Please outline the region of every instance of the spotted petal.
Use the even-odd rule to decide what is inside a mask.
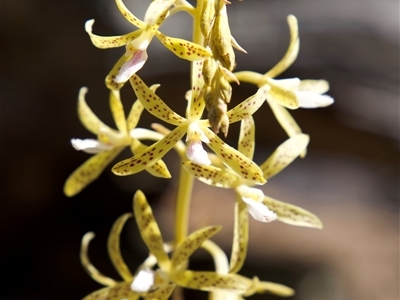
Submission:
[[[164,20],[166,14],[175,1],[176,0],[154,0],[149,6],[145,13],[144,20],[147,26],[158,25],[159,27]]]
[[[247,180],[252,182],[255,184],[262,184],[266,182],[262,175],[262,171],[254,162],[238,151],[225,143],[208,128],[204,128],[204,132],[210,141],[208,145],[225,164],[226,164],[242,177]]]
[[[101,299],[114,300],[119,300],[123,299],[130,300],[138,300],[140,296],[140,295],[134,292],[130,289],[130,284],[126,282],[121,282],[123,283],[118,283],[110,287],[107,287],[94,292],[86,296],[83,300],[97,300]]]
[[[171,261],[171,266],[173,270],[179,269],[187,260],[192,254],[196,250],[201,246],[203,242],[219,232],[223,228],[220,226],[209,226],[196,231],[188,236],[177,248],[173,253]]]
[[[78,115],[81,122],[84,127],[91,132],[96,135],[98,135],[99,131],[100,128],[105,127],[109,127],[101,121],[93,112],[87,104],[85,100],[85,96],[88,91],[87,87],[82,87],[79,92],[78,101]]]
[[[249,235],[249,226],[247,205],[244,203],[239,195],[236,196],[235,212],[234,229],[234,233],[230,263],[230,269],[229,273],[237,273],[242,267],[247,254],[248,241]]]
[[[295,109],[299,108],[300,104],[299,103],[296,95],[294,91],[285,88],[280,85],[277,81],[269,80],[268,79],[268,83],[270,87],[270,88],[269,92],[266,98],[270,101],[270,99],[287,108],[291,109]]]
[[[142,30],[140,29],[124,35],[118,36],[99,36],[92,33],[92,27],[94,23],[94,22],[93,18],[92,20],[88,20],[85,24],[85,29],[89,36],[93,44],[97,47],[103,49],[110,48],[114,48],[124,46],[130,42],[138,37],[139,37],[142,32]]]
[[[119,147],[113,149],[109,151],[102,152],[95,155],[90,158],[73,172],[68,178],[65,183],[64,188],[64,194],[71,197],[77,194],[84,188],[98,177],[109,163],[122,151],[124,147]]]
[[[208,166],[201,166],[194,163],[190,161],[183,162],[183,166],[187,172],[201,181],[206,184],[213,186],[225,188],[234,188],[238,183],[238,176],[230,173],[224,170],[210,165]]]
[[[156,161],[164,156],[183,136],[187,130],[187,126],[179,126],[161,140],[152,145],[147,148],[147,151],[138,154],[128,159],[126,159],[116,164],[112,169],[113,173],[120,176],[125,176],[134,174],[139,172],[153,165]]]
[[[267,100],[267,101],[271,108],[276,118],[289,137],[291,137],[302,132],[300,128],[294,119],[287,110],[287,109],[272,100],[268,99]]]
[[[268,179],[272,177],[281,171],[285,168],[295,159],[302,153],[304,152],[309,142],[309,136],[305,134],[297,134],[287,140],[279,146],[273,153],[260,167],[263,172],[264,178]]]
[[[145,27],[145,23],[132,14],[127,8],[124,4],[122,0],[115,0],[116,3],[119,10],[126,20],[135,26],[139,28],[143,28]]]
[[[141,80],[139,76],[135,74],[131,77],[130,82],[134,91],[136,95],[148,112],[152,114],[156,117],[166,122],[177,126],[181,124],[186,120],[171,109]]]
[[[308,227],[322,229],[323,225],[319,218],[315,215],[297,206],[282,202],[272,198],[265,196],[262,202],[277,214],[277,219],[280,221],[291,225]]]
[[[205,102],[203,98],[204,97],[200,97],[200,92],[204,85],[204,79],[202,73],[203,61],[197,61],[192,63],[192,77],[191,75],[192,80],[191,87],[192,85],[191,93],[187,109],[186,115],[189,120],[200,119],[203,113],[205,106]]]
[[[169,299],[170,296],[174,290],[175,286],[175,284],[171,284],[173,283],[166,285],[168,286],[158,288],[156,291],[148,293],[142,297],[146,300],[165,300]]]
[[[153,254],[157,259],[157,263],[159,264],[160,268],[164,270],[169,268],[169,259],[163,248],[163,241],[160,230],[155,219],[151,208],[148,203],[144,194],[140,190],[136,192],[134,197],[133,206],[135,217],[141,236],[143,240],[147,246],[151,254]]]
[[[270,70],[263,76],[265,77],[274,78],[286,70],[296,60],[299,50],[300,42],[298,32],[298,25],[297,18],[292,15],[288,15],[287,20],[290,31],[290,43],[287,51],[282,59]]]
[[[110,278],[104,275],[93,266],[89,259],[88,254],[88,249],[90,241],[96,236],[93,232],[88,232],[83,236],[81,246],[80,257],[82,265],[87,273],[96,281],[101,284],[107,286],[112,286],[116,284],[117,282]]]
[[[119,131],[124,134],[127,134],[127,125],[123,106],[120,98],[120,94],[119,90],[110,90],[110,98],[109,103],[110,101],[110,107],[114,120]]]
[[[241,121],[240,135],[239,136],[238,150],[248,158],[252,160],[253,156],[255,147],[255,127],[254,120],[252,116],[246,118]]]
[[[276,295],[283,297],[286,297],[293,296],[295,292],[294,291],[293,289],[288,287],[284,285],[266,281],[261,281],[257,278],[259,277],[255,277],[251,280],[247,278],[244,278],[244,280],[248,280],[253,282],[251,284],[249,283],[250,287],[249,290],[244,293],[244,297],[248,297],[256,293],[268,293]]]
[[[129,218],[133,215],[130,213],[126,213],[117,219],[114,223],[109,235],[107,247],[108,247],[108,253],[111,260],[115,268],[118,272],[125,282],[132,282],[133,276],[124,261],[120,251],[120,235],[123,228],[128,218]]]

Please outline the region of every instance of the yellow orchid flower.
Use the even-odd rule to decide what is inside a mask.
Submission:
[[[299,207],[276,200],[265,195],[262,190],[251,187],[254,184],[250,182],[240,174],[214,159],[213,165],[205,166],[201,166],[189,161],[182,163],[187,172],[206,184],[218,187],[234,189],[236,193],[236,198],[234,236],[234,240],[231,261],[231,272],[237,272],[241,267],[244,261],[246,255],[248,238],[248,212],[255,219],[262,222],[268,222],[276,220],[292,225],[318,228],[322,228],[322,223],[315,215]],[[297,134],[281,144],[267,160],[260,166],[263,172],[263,177],[268,180],[286,167],[306,149],[309,141],[309,136],[305,134]],[[238,146],[239,151],[245,155],[248,159],[252,159],[254,151],[255,139],[254,141],[255,127],[252,116],[241,121],[241,128]]]
[[[207,57],[212,56],[211,52],[200,45],[186,40],[167,36],[158,31],[158,29],[167,17],[170,7],[174,4],[175,0],[158,0],[152,1],[147,10],[143,21],[140,20],[129,11],[121,0],[116,0],[117,7],[126,20],[139,29],[130,33],[119,36],[111,36],[105,37],[96,35],[92,33],[93,20],[86,21],[85,29],[89,35],[93,44],[99,48],[112,48],[126,46],[126,53],[119,59],[106,78],[106,84],[109,89],[120,89],[130,77],[143,67],[147,59],[147,47],[155,35],[161,43],[174,54],[183,59],[191,61],[201,60]]]
[[[78,100],[78,113],[80,120],[84,127],[97,136],[97,139],[72,139],[71,142],[74,148],[95,155],[90,158],[70,175],[66,181],[64,187],[64,194],[70,197],[77,194],[100,175],[107,165],[125,148],[129,145],[133,153],[140,153],[146,150],[148,147],[141,143],[138,138],[131,137],[131,132],[137,125],[142,112],[144,108],[139,99],[134,103],[127,119],[120,99],[120,94],[118,90],[110,90],[110,97],[109,99],[111,111],[118,130],[112,129],[101,121],[93,112],[86,103],[85,98],[88,89],[84,87],[80,89]],[[159,160],[154,164],[146,168],[149,173],[157,177],[170,178],[171,176],[163,161]],[[151,136],[148,132],[141,139]],[[159,86],[155,85],[150,88],[154,90]]]
[[[162,120],[177,127],[164,137],[163,139],[149,147],[147,151],[124,160],[116,164],[112,170],[116,175],[124,176],[136,173],[151,165],[163,156],[186,134],[187,148],[186,154],[188,159],[199,165],[209,165],[211,162],[208,157],[208,153],[203,149],[202,142],[206,143],[216,154],[222,161],[250,182],[257,184],[261,184],[265,182],[260,169],[253,161],[232,147],[224,143],[213,131],[208,128],[210,126],[208,120],[200,120],[204,107],[204,103],[195,92],[197,84],[195,82],[192,94],[192,99],[189,103],[189,108],[187,112],[188,118],[184,118],[176,113],[165,104],[155,93],[150,90],[136,73],[130,80],[131,84],[137,96],[147,111]],[[226,113],[230,123],[239,121],[254,113],[264,102],[268,87],[261,87],[256,93],[231,110]]]
[[[333,98],[325,94],[329,89],[329,85],[327,81],[323,80],[301,80],[297,78],[275,80],[274,78],[283,72],[294,62],[298,55],[300,42],[298,32],[298,22],[294,15],[289,15],[287,19],[290,31],[290,43],[287,51],[283,57],[273,68],[263,75],[252,71],[243,71],[234,73],[239,80],[257,85],[258,87],[266,85],[270,87],[269,92],[266,99],[279,123],[287,133],[291,137],[302,132],[301,130],[286,108],[292,109],[296,109],[300,107],[305,108],[313,108],[329,106],[334,102]]]

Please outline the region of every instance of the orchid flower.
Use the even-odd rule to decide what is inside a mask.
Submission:
[[[186,154],[188,159],[198,165],[208,165],[211,163],[208,157],[208,153],[202,147],[203,142],[214,151],[221,161],[222,161],[250,182],[257,184],[261,184],[265,182],[260,168],[250,159],[232,147],[223,142],[209,127],[209,120],[200,120],[204,107],[204,103],[198,94],[197,84],[195,81],[192,91],[192,97],[189,103],[187,113],[187,119],[176,113],[163,102],[155,93],[150,90],[136,73],[130,80],[131,84],[137,96],[147,111],[162,120],[177,127],[168,134],[161,140],[149,147],[147,151],[124,160],[116,164],[112,170],[116,175],[124,176],[136,173],[142,170],[145,166],[150,166],[164,155],[186,134],[187,150]],[[230,123],[239,121],[253,114],[264,102],[268,87],[260,87],[256,93],[226,113]],[[202,62],[197,62],[197,66],[200,71]],[[201,79],[201,70],[198,75]]]
[[[64,193],[70,197],[77,194],[100,175],[107,165],[124,149],[129,145],[133,153],[142,153],[148,148],[137,139],[130,136],[130,131],[136,127],[144,107],[138,99],[133,105],[127,119],[120,99],[120,94],[118,90],[110,90],[110,97],[109,99],[111,111],[118,130],[112,129],[101,121],[93,112],[86,103],[85,98],[88,89],[84,87],[80,89],[78,100],[78,113],[80,120],[84,127],[97,136],[97,139],[72,139],[71,141],[73,148],[95,155],[90,158],[70,175],[66,181],[64,187]],[[163,161],[159,160],[154,164],[146,168],[149,173],[157,177],[170,178],[171,176]],[[156,89],[159,85],[154,85],[150,89]]]
[[[299,207],[276,200],[265,195],[262,190],[251,187],[253,184],[240,174],[214,159],[213,165],[205,166],[201,166],[189,161],[183,163],[184,169],[201,181],[209,185],[224,188],[234,189],[236,193],[236,199],[234,237],[234,241],[231,260],[231,272],[235,272],[239,270],[243,264],[247,249],[248,233],[248,212],[256,221],[267,222],[277,220],[291,225],[318,228],[322,228],[322,223],[315,215]],[[309,141],[309,136],[305,134],[297,134],[280,145],[274,152],[260,167],[262,169],[264,178],[269,179],[278,173],[286,167],[297,157],[302,153],[307,146]],[[238,146],[239,151],[245,155],[248,159],[252,159],[254,151],[255,142],[254,138],[255,132],[255,126],[252,116],[241,121],[241,128]]]
[[[116,0],[116,3],[121,13],[127,21],[140,29],[121,36],[109,36],[105,37],[96,35],[92,33],[93,19],[86,22],[85,29],[89,35],[93,44],[99,48],[112,48],[126,46],[126,53],[119,59],[106,78],[106,84],[109,89],[120,89],[130,77],[143,67],[148,57],[147,52],[147,48],[154,36],[168,49],[177,56],[186,60],[193,61],[200,60],[213,55],[210,51],[195,43],[185,40],[164,35],[158,29],[167,17],[170,7],[174,4],[175,0],[156,0],[151,2],[145,14],[144,21],[140,20],[129,11],[121,0]]]
[[[297,19],[293,15],[289,15],[287,19],[290,31],[290,43],[287,51],[283,57],[273,68],[263,75],[252,71],[244,71],[234,73],[239,80],[261,86],[268,85],[270,89],[266,99],[278,121],[290,137],[295,135],[301,133],[301,129],[289,113],[286,108],[292,109],[303,108],[313,108],[329,106],[334,102],[333,98],[325,94],[329,89],[329,85],[327,81],[323,80],[301,80],[297,78],[285,79],[272,79],[285,71],[296,60],[299,50],[300,41],[299,40]],[[305,150],[302,155],[304,157]]]

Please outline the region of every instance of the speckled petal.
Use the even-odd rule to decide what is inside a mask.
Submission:
[[[171,178],[171,175],[165,163],[160,159],[158,160],[157,160],[155,164],[145,169],[148,172],[152,175],[156,177],[163,178]],[[131,145],[131,149],[134,154],[137,154],[145,152],[148,148],[149,147],[145,145],[140,142],[140,141],[135,139]]]
[[[298,27],[297,18],[292,15],[288,15],[287,20],[290,31],[290,43],[287,51],[282,59],[270,70],[265,74],[265,77],[273,78],[277,76],[286,70],[296,60],[299,50],[300,42],[298,32]]]
[[[148,112],[152,114],[156,117],[166,122],[177,126],[181,124],[187,120],[176,113],[171,109],[143,82],[138,75],[135,74],[130,78],[130,82],[134,91],[136,95]]]
[[[125,282],[132,282],[133,276],[124,261],[120,251],[120,235],[123,228],[126,222],[132,215],[131,213],[126,213],[118,218],[114,223],[111,230],[109,234],[107,248],[108,246],[108,253],[111,260],[115,268]]]
[[[268,179],[272,177],[284,169],[302,153],[304,152],[310,140],[308,135],[304,134],[297,134],[287,140],[279,146],[277,148],[273,153],[260,167],[263,170],[264,178]]]
[[[146,11],[144,18],[144,22],[145,22],[147,26],[157,25],[158,28],[165,19],[165,16],[169,9],[173,4],[176,0],[153,0]]]
[[[98,177],[109,163],[122,151],[124,147],[119,147],[113,149],[109,151],[102,152],[91,157],[73,172],[68,178],[65,183],[64,188],[64,194],[69,197],[71,197],[77,194],[84,188]]]
[[[193,61],[202,60],[208,57],[212,56],[212,52],[202,46],[192,42],[182,39],[170,37],[163,34],[157,31],[156,36],[162,44],[177,56],[181,58],[189,61]]]
[[[248,98],[240,104],[235,107],[227,112],[227,114],[230,123],[234,123],[250,116],[256,112],[261,106],[264,102],[267,96],[268,92],[270,88],[268,85],[264,85],[253,95]]]
[[[120,98],[120,94],[119,90],[110,90],[110,96],[109,101],[110,107],[113,117],[113,118],[118,129],[121,133],[126,134],[128,133],[127,129],[127,125],[125,115],[124,109]]]
[[[206,184],[213,186],[225,188],[233,188],[238,185],[239,179],[238,181],[238,176],[227,172],[225,170],[212,166],[200,166],[190,161],[183,162],[183,166],[187,172]]]
[[[265,196],[263,202],[267,206],[277,214],[277,219],[280,221],[291,225],[308,227],[322,229],[323,226],[322,223],[318,217],[310,212],[297,206],[282,202],[272,198]]]
[[[258,282],[256,287],[257,291],[257,293],[268,293],[276,295],[283,297],[289,297],[294,295],[295,291],[291,288],[284,285],[271,282],[263,281],[259,281],[261,282]]]
[[[87,273],[96,281],[101,284],[107,286],[112,286],[116,284],[118,283],[114,280],[104,275],[97,270],[92,264],[88,256],[88,249],[90,241],[96,236],[93,232],[88,232],[83,236],[81,244],[80,257],[80,258],[82,265]]]
[[[133,209],[135,216],[136,221],[142,238],[151,253],[157,258],[157,262],[162,270],[168,270],[170,265],[169,259],[163,248],[163,241],[160,230],[154,217],[152,210],[147,201],[145,196],[142,191],[138,190],[135,194],[133,202]]]
[[[131,41],[139,37],[142,32],[142,30],[140,29],[130,33],[124,35],[118,36],[99,36],[92,33],[92,27],[94,23],[94,22],[93,18],[92,20],[88,20],[85,24],[85,29],[89,36],[93,44],[97,47],[103,49],[110,48],[114,48],[124,46]]]
[[[246,281],[242,280],[239,276],[233,275],[226,275],[218,274],[214,272],[188,271],[181,271],[183,272],[178,272],[173,276],[172,281],[178,285],[187,288],[206,291],[211,291],[219,289],[223,289],[226,291],[230,291],[238,293],[243,293],[248,289],[248,285]]]
[[[299,103],[296,95],[295,92],[288,89],[286,89],[279,85],[274,83],[272,80],[269,80],[268,83],[270,85],[270,89],[266,99],[271,100],[277,102],[278,104],[290,109],[295,109],[299,108],[300,104]]]
[[[171,283],[164,287],[161,287],[155,291],[150,293],[148,293],[142,297],[146,300],[165,300],[169,299],[170,295],[171,295],[175,288],[175,284],[173,284]]]
[[[235,149],[231,147],[225,143],[208,128],[204,128],[204,131],[210,141],[208,145],[225,164],[226,164],[242,177],[247,180],[252,182],[255,184],[262,184],[266,182],[262,175],[262,170],[251,160]]]
[[[116,164],[112,169],[113,173],[120,176],[125,176],[134,174],[139,172],[149,167],[154,164],[157,160],[161,158],[183,137],[187,130],[187,126],[181,126],[176,128],[168,135],[163,138],[163,139],[148,147],[147,151],[144,152],[122,161]]]
[[[232,248],[231,256],[230,261],[230,273],[237,273],[242,267],[246,257],[247,253],[249,232],[249,226],[247,205],[244,203],[239,195],[236,195],[235,213],[234,226],[234,232]]]
[[[307,79],[309,80],[301,80],[299,85],[298,88],[299,91],[308,91],[313,92],[319,94],[323,94],[329,91],[329,83],[325,80],[313,80]]]
[[[238,150],[248,158],[252,160],[253,156],[255,147],[255,127],[254,120],[252,116],[246,118],[241,121],[240,135],[239,136]]]
[[[145,23],[132,14],[127,8],[124,4],[122,0],[115,0],[116,3],[119,10],[126,20],[135,26],[139,28],[143,28],[145,27]]]
[[[191,84],[192,88],[186,114],[189,120],[196,120],[200,119],[203,113],[205,106],[205,102],[203,98],[204,97],[200,97],[200,92],[204,85],[204,79],[202,73],[203,61],[197,61],[192,63],[192,77],[191,75],[192,82]]]
[[[130,288],[130,284],[125,282],[123,282],[115,285],[111,287],[104,288],[94,292],[86,296],[83,300],[122,300],[120,299],[129,300],[138,300],[140,296],[136,293],[131,290]]]
[[[187,260],[192,254],[196,250],[201,246],[203,242],[219,232],[223,228],[220,226],[208,226],[210,227],[203,228],[189,235],[177,248],[173,253],[171,260],[171,268],[174,270],[178,270]]]
[[[84,127],[91,132],[96,135],[98,135],[100,127],[109,127],[101,121],[93,112],[87,104],[85,100],[85,96],[88,91],[87,87],[82,87],[79,92],[78,101],[78,115],[81,122]]]

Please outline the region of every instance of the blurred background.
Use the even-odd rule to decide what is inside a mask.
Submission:
[[[269,224],[251,223],[249,253],[242,274],[249,276],[258,275],[260,279],[283,283],[296,289],[297,293],[292,299],[302,300],[399,299],[399,2],[395,0],[336,0],[247,0],[242,2],[234,1],[228,8],[232,33],[248,54],[237,53],[237,71],[250,69],[264,74],[285,54],[289,39],[286,15],[293,14],[298,18],[301,44],[299,58],[280,78],[325,79],[331,83],[330,95],[335,98],[334,106],[316,110],[297,110],[292,113],[303,130],[312,136],[307,157],[294,163],[262,187],[266,195],[301,206],[317,214],[324,223],[324,230],[291,227],[278,222]],[[117,35],[135,30],[120,16],[113,0],[2,0],[0,14],[1,87],[0,134],[1,167],[0,182],[0,271],[1,280],[0,299],[79,299],[100,287],[82,269],[79,259],[80,240],[85,232],[94,231],[97,238],[91,243],[90,256],[93,262],[105,275],[118,278],[107,256],[106,243],[108,232],[118,216],[131,210],[132,194],[142,188],[151,203],[165,238],[172,239],[173,207],[178,175],[177,157],[172,151],[164,158],[174,177],[170,180],[158,180],[144,173],[122,178],[113,176],[109,170],[77,196],[69,199],[62,194],[63,184],[68,175],[90,156],[71,148],[70,139],[93,137],[80,124],[76,112],[78,90],[82,86],[88,86],[87,103],[105,123],[114,126],[108,107],[108,94],[103,80],[124,49],[100,50],[92,45],[84,29],[85,20],[95,18],[94,33],[101,35]],[[149,60],[139,74],[147,84],[162,83],[158,93],[170,106],[183,114],[186,105],[183,95],[189,88],[188,63],[178,59],[154,40],[149,48]],[[225,228],[213,239],[229,253],[232,236],[234,193],[200,184],[195,185],[191,218],[191,231],[210,224],[221,224]],[[256,113],[257,145],[256,162],[261,163],[286,137],[266,105]],[[147,254],[132,220],[123,232],[122,249],[132,271]],[[190,39],[190,17],[182,13],[166,21],[161,28],[162,33]],[[231,107],[255,92],[255,87],[244,84],[235,88]],[[141,19],[149,1],[125,0],[126,5]],[[192,268],[212,268],[209,257],[201,251],[192,260]],[[127,110],[136,98],[127,85],[122,91],[122,100]],[[227,142],[233,146],[237,143],[238,126],[232,124]],[[139,125],[144,127],[155,121],[145,112]],[[189,293],[186,299],[205,299],[205,293]],[[279,299],[270,295],[258,295],[252,299]],[[119,158],[130,157],[129,152],[124,152]]]

